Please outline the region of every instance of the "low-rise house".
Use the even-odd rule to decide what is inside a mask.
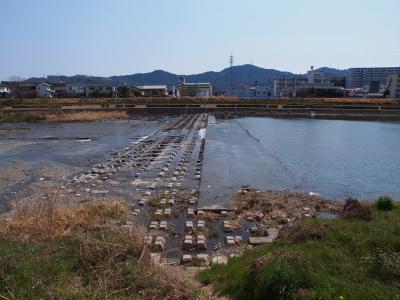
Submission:
[[[183,78],[180,84],[179,89],[179,93],[181,97],[211,97],[212,95],[212,85],[209,83],[186,83],[185,78]]]
[[[52,85],[51,85],[47,83],[44,82],[37,84],[35,88],[36,88],[36,97],[43,98],[51,98],[53,97],[55,92],[54,91],[52,88]]]
[[[60,98],[64,98],[68,97],[68,89],[66,85],[62,83],[56,83],[58,84],[53,84],[53,88],[55,96],[55,97]]]
[[[21,81],[4,81],[3,80],[2,85],[7,87],[10,92],[11,97],[16,98],[22,99],[23,98],[35,98],[36,96],[36,84],[34,83],[25,82]]]
[[[136,86],[137,88],[141,90],[143,96],[148,97],[167,97],[168,95],[168,89],[167,85],[146,85],[142,86]]]
[[[10,97],[11,93],[11,91],[9,87],[5,85],[0,85],[0,98],[6,98]]]

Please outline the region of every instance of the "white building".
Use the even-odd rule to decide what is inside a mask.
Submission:
[[[179,86],[179,93],[181,97],[211,97],[212,95],[212,85],[209,83],[187,83],[184,78],[183,78]]]
[[[146,97],[166,97],[169,95],[168,92],[168,86],[166,85],[146,85],[142,86],[135,86],[142,91],[142,95]]]
[[[41,83],[36,85],[36,96],[40,98],[52,98],[54,95],[54,90],[52,90],[52,86],[49,84],[45,83]]]
[[[67,92],[67,97],[84,97],[85,95],[85,85],[83,84],[66,84]]]
[[[299,86],[308,82],[308,78],[303,76],[299,76],[301,77],[291,77],[275,79],[274,82],[274,93],[273,93],[275,97],[295,97],[296,95],[296,91],[298,87]]]

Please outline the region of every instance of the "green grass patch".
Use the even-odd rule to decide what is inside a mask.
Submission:
[[[230,259],[226,266],[215,266],[200,273],[199,278],[204,284],[213,283],[218,291],[231,296],[236,299],[338,299],[342,297],[346,299],[400,299],[400,210],[398,207],[388,212],[373,210],[374,219],[370,221],[366,221],[354,219],[344,220],[340,219],[332,220],[308,220],[303,222],[296,228],[290,231],[283,232],[282,237],[274,244],[258,247],[245,253],[242,257]]]

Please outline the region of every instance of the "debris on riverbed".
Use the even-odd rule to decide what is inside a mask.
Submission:
[[[324,199],[313,193],[307,193],[288,191],[272,191],[274,190],[261,191],[247,187],[242,187],[234,196],[234,201],[237,208],[237,214],[238,218],[257,223],[264,228],[271,227],[277,227],[281,228],[285,226],[289,226],[304,218],[313,218],[317,217],[322,213],[339,214],[344,206],[341,203],[336,201]]]

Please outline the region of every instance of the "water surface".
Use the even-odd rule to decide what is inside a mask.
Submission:
[[[231,192],[246,184],[263,189],[288,189],[316,192],[327,198],[344,199],[349,196],[370,200],[384,194],[400,199],[400,123],[394,122],[326,120],[308,119],[287,119],[247,117],[223,121],[207,128],[206,149],[201,188],[202,193],[201,202],[205,205],[213,202],[228,203]]]

